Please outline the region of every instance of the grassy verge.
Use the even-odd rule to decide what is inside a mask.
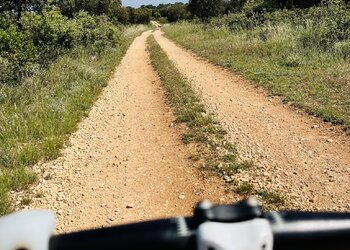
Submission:
[[[226,27],[214,27],[190,23],[180,23],[163,28],[167,36],[181,45],[208,59],[217,64],[239,73],[256,84],[264,87],[273,95],[281,95],[286,102],[291,102],[310,113],[321,117],[326,121],[345,125],[346,129],[350,129],[350,62],[334,53],[323,51],[316,47],[305,47],[302,43],[302,35],[309,30],[305,27],[282,23],[274,25],[269,25],[233,32]]]
[[[160,47],[152,36],[148,40],[148,48],[150,52],[151,62],[154,68],[158,73],[166,91],[167,99],[177,118],[177,122],[185,124],[188,128],[183,136],[184,143],[196,143],[198,152],[190,158],[195,161],[203,161],[203,165],[205,169],[214,171],[224,178],[227,183],[233,186],[236,193],[244,196],[254,194],[260,196],[265,203],[265,206],[271,205],[276,206],[285,204],[283,199],[273,199],[265,192],[256,190],[251,184],[244,182],[240,182],[230,177],[237,173],[242,171],[253,170],[255,165],[251,162],[239,162],[237,152],[233,144],[226,139],[226,131],[222,129],[220,125],[216,120],[213,114],[208,113],[205,108],[200,99],[191,86],[190,82],[180,73],[172,62],[168,58],[166,54]],[[281,197],[276,193],[274,193],[276,197]]]
[[[8,87],[0,87],[0,215],[7,213],[12,209],[8,194],[10,190],[24,189],[34,182],[36,177],[27,167],[39,162],[53,159],[58,157],[61,149],[69,134],[75,131],[80,120],[87,115],[90,108],[107,82],[112,72],[123,56],[133,39],[145,28],[129,27],[124,30],[124,38],[117,48],[110,48],[100,53],[96,53],[94,48],[79,48],[60,58],[45,71],[25,80],[20,86]]]

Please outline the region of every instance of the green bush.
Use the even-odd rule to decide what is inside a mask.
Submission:
[[[342,58],[348,60],[350,59],[350,40],[348,40],[344,41],[338,42],[334,44],[334,50],[336,54],[337,55]]]
[[[232,32],[238,32],[243,31],[247,32],[255,38],[258,38],[263,41],[268,41],[271,26],[278,26],[289,25],[297,28],[297,31],[293,35],[298,38],[300,46],[304,48],[310,48],[321,49],[325,51],[333,51],[335,44],[344,40],[350,40],[350,6],[339,0],[332,0],[330,1],[324,1],[322,5],[318,7],[313,7],[308,9],[280,10],[269,12],[264,11],[260,8],[264,1],[248,1],[242,11],[218,17],[213,18],[208,26],[211,28],[225,27],[229,28]]]
[[[32,62],[36,60],[36,55],[37,51],[32,41],[32,34],[26,31],[19,31],[14,25],[10,25],[8,29],[4,30],[0,30],[0,56],[8,59],[9,61],[22,66],[25,62]]]
[[[0,16],[0,20],[3,21],[0,26],[0,57],[2,58],[0,62],[1,67],[0,71],[0,84],[5,84],[10,85],[19,84],[22,79],[33,74],[42,68],[47,68],[49,64],[60,56],[77,47],[93,47],[96,53],[100,53],[107,47],[117,47],[121,42],[121,32],[118,27],[114,25],[109,21],[107,16],[100,16],[94,17],[83,11],[77,13],[75,17],[70,19],[60,13],[60,10],[56,8],[46,9],[41,13],[29,12],[23,13],[20,22],[20,26],[16,24],[11,13],[4,12]]]

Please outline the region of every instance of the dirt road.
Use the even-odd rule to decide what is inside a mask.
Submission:
[[[58,232],[65,232],[88,228],[100,227],[135,221],[190,213],[195,203],[205,197],[217,202],[228,202],[236,199],[235,195],[225,193],[223,182],[214,177],[203,175],[188,158],[193,152],[191,148],[182,144],[181,137],[183,129],[173,124],[175,118],[166,103],[161,83],[150,65],[146,47],[146,39],[152,32],[146,32],[134,41],[109,83],[90,112],[89,116],[80,123],[78,131],[71,136],[70,140],[61,157],[54,161],[37,165],[34,169],[43,176],[33,190],[35,197],[29,208],[46,208],[54,210],[58,217]],[[339,210],[350,210],[350,139],[333,127],[281,103],[277,98],[268,97],[264,92],[253,87],[238,76],[195,57],[162,36],[161,31],[155,31],[155,38],[184,75],[191,80],[196,89],[202,93],[204,101],[210,110],[216,113],[220,122],[229,134],[229,139],[236,144],[241,158],[254,160],[256,168],[249,173],[233,177],[253,183],[257,188],[277,191],[288,198],[296,208]]]
[[[190,213],[195,203],[205,197],[217,202],[223,202],[235,198],[225,195],[223,183],[214,177],[203,176],[188,158],[192,151],[181,143],[181,128],[172,125],[175,118],[166,103],[160,82],[149,63],[149,59],[146,50],[146,38],[151,34],[148,31],[134,41],[109,83],[85,120],[81,122],[79,129],[70,139],[70,146],[66,148],[59,159],[36,167],[37,172],[43,172],[43,177],[34,189],[37,196],[30,208],[48,208],[56,211],[58,218],[58,231],[71,231],[84,228],[92,228],[135,221]]]
[[[238,76],[195,57],[190,53],[182,49],[164,37],[160,31],[155,31],[155,37],[157,41],[180,70],[202,94],[203,98],[209,109],[217,114],[219,120],[228,132],[231,140],[236,144],[240,155],[244,159],[252,159],[258,167],[248,175],[234,176],[239,179],[251,182],[260,189],[275,190],[289,199],[294,208],[338,210],[350,210],[350,138],[339,132],[337,128],[322,122],[318,119],[313,118],[282,103],[279,99],[267,96],[263,91],[255,88]]]

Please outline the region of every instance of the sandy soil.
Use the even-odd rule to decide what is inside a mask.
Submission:
[[[43,177],[32,192],[38,194],[30,208],[46,208],[54,210],[58,217],[58,232],[65,232],[88,228],[92,228],[149,219],[190,214],[194,205],[205,197],[217,202],[227,202],[235,198],[231,195],[225,195],[223,182],[215,177],[203,175],[189,158],[192,150],[181,143],[182,128],[172,125],[175,119],[170,109],[166,104],[164,95],[160,82],[149,63],[149,59],[146,50],[146,38],[151,34],[148,31],[134,41],[109,83],[85,120],[81,122],[78,131],[71,136],[69,146],[65,148],[62,157],[54,161],[36,166],[35,170],[42,173]]]
[[[233,177],[251,182],[260,189],[275,190],[287,198],[293,208],[329,210],[350,210],[350,138],[341,132],[338,128],[325,123],[318,119],[307,115],[303,112],[282,103],[278,98],[270,97],[263,91],[254,87],[248,82],[236,75],[199,58],[190,52],[186,51],[164,37],[160,31],[155,31],[155,38],[171,59],[185,76],[192,81],[194,87],[202,93],[203,99],[209,109],[217,114],[218,119],[229,134],[231,141],[237,145],[238,151],[242,159],[252,159],[257,165],[255,170],[247,174],[243,174]]]

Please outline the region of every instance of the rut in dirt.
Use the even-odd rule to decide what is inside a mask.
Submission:
[[[175,119],[165,100],[164,94],[160,81],[150,65],[146,47],[146,39],[151,33],[147,31],[134,41],[109,83],[85,120],[80,123],[78,131],[70,137],[70,146],[65,149],[62,156],[55,161],[36,166],[37,171],[44,171],[43,175],[51,178],[41,178],[40,182],[35,188],[36,193],[42,193],[43,197],[35,199],[31,207],[47,208],[55,211],[58,217],[58,231],[63,232],[100,227],[136,221],[190,214],[195,204],[204,198],[208,198],[216,202],[223,202],[235,198],[224,194],[224,188],[221,181],[213,177],[203,176],[193,162],[188,159],[193,151],[181,143],[182,129],[172,125]]]
[[[264,92],[256,88],[236,75],[221,68],[213,65],[184,50],[171,41],[164,37],[161,31],[155,31],[156,40],[182,73],[191,81],[195,89],[202,94],[203,99],[209,110],[217,114],[218,119],[223,127],[227,131],[231,141],[236,144],[240,157],[245,160],[253,160],[256,165],[255,169],[247,173],[234,175],[233,178],[252,183],[257,189],[277,192],[288,199],[292,208],[296,209],[327,210],[350,210],[350,137],[338,131],[337,127],[327,124],[316,118],[311,117],[302,112],[282,103],[278,98],[270,97]]]

